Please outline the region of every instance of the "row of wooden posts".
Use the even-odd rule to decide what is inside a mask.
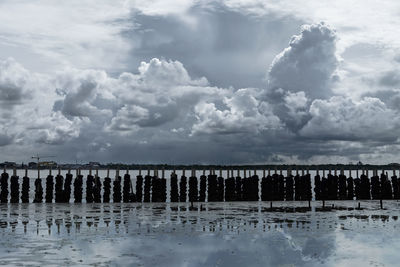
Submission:
[[[245,169],[243,179],[238,169],[236,177],[233,170],[227,170],[225,180],[221,169],[218,177],[212,169],[207,176],[205,169],[198,180],[195,170],[191,170],[191,174],[188,179],[184,169],[180,178],[174,170],[170,178],[170,202],[194,202],[243,201],[312,201],[312,183],[309,171],[297,171],[293,174],[289,169],[286,176],[283,175],[282,170],[273,172],[264,170],[260,185],[260,180],[255,170],[247,174]],[[346,178],[343,170],[333,172],[329,171],[327,175],[322,170],[322,178],[318,169],[314,181],[314,190],[315,200],[337,200],[400,199],[400,179],[393,170],[393,176],[389,179],[387,172],[382,171],[380,177],[377,171],[373,171],[373,175],[370,180],[367,172],[362,171],[360,178],[357,171],[356,179],[351,177],[351,171]],[[141,170],[136,178],[135,193],[128,169],[122,178],[118,169],[114,180],[111,179],[109,169],[105,178],[101,181],[97,169],[93,175],[90,169],[86,179],[86,203],[107,203],[111,201],[116,202],[167,202],[167,183],[164,170],[161,171],[161,178],[155,169],[152,176],[149,169],[143,178]],[[63,178],[60,168],[58,174],[54,177],[51,170],[45,180],[45,193],[39,171],[34,183],[34,196],[33,203],[43,203],[43,193],[45,203],[69,203],[73,192],[73,201],[80,204],[83,199],[83,185],[84,179],[80,169],[76,170],[75,180],[70,170]],[[27,169],[22,180],[21,191],[18,177],[15,168],[10,179],[10,192],[8,184],[9,176],[5,169],[0,178],[0,203],[20,203],[29,203],[29,196],[30,184]]]

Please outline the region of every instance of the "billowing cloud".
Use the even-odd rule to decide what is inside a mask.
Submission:
[[[254,90],[246,89],[240,89],[230,97],[225,97],[223,100],[224,109],[218,109],[214,103],[210,103],[202,102],[195,106],[195,111],[198,122],[193,125],[192,134],[202,133],[213,134],[225,134],[246,133],[250,134],[271,129],[276,129],[280,127],[280,119],[273,114],[270,106],[265,102],[260,102],[253,96]]]
[[[270,67],[268,74],[270,90],[275,90],[281,88],[284,90],[297,92],[302,91],[312,98],[322,98],[330,95],[332,84],[337,78],[334,74],[338,64],[338,59],[336,55],[336,32],[330,27],[322,22],[318,24],[306,25],[302,26],[301,33],[292,37],[288,48],[275,57]]]
[[[399,135],[399,101],[397,48],[381,46],[363,37],[363,43],[348,43],[350,34],[365,24],[354,23],[354,28],[345,27],[350,22],[336,24],[329,19],[324,23],[318,23],[317,16],[293,12],[293,7],[299,7],[297,3],[262,3],[255,1],[222,1],[212,2],[184,1],[177,6],[159,1],[148,3],[144,1],[117,1],[113,5],[100,0],[95,15],[88,5],[72,1],[57,7],[47,1],[24,5],[3,1],[0,23],[0,57],[11,54],[19,61],[9,59],[0,61],[0,143],[3,160],[26,160],[27,153],[41,153],[58,155],[61,161],[89,160],[130,162],[209,163],[319,162],[357,160],[362,159],[374,161],[385,159],[395,159],[396,153],[400,152]],[[19,24],[13,22],[22,20],[22,14],[33,14]]]
[[[30,92],[28,87],[27,89],[27,84],[29,83],[31,78],[29,72],[13,59],[9,58],[5,60],[0,62],[0,104],[1,102],[0,108],[6,109],[7,108],[12,108],[14,105],[21,104],[24,99],[28,98]]]
[[[319,139],[334,140],[341,140],[360,141],[364,140],[387,141],[392,142],[397,140],[399,136],[400,118],[399,112],[388,108],[380,99],[367,97],[359,101],[355,101],[349,98],[337,96],[326,100],[314,100],[310,108],[311,119],[300,132],[302,136]]]

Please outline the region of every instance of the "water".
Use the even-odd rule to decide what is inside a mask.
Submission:
[[[381,210],[379,201],[360,201],[362,210],[357,209],[358,201],[326,201],[326,208],[334,204],[334,208],[321,211],[321,201],[311,201],[312,208],[308,210],[308,202],[274,202],[271,210],[269,202],[196,203],[192,210],[189,203],[175,203],[47,204],[0,204],[0,265],[11,266],[19,265],[44,266],[76,265],[111,266],[322,266],[397,266],[400,259],[400,201],[383,201],[385,209]],[[34,180],[37,176],[37,170],[29,170],[28,174],[31,179],[30,197],[32,202],[34,190]],[[130,171],[133,184],[135,185],[138,171]],[[41,170],[41,177],[45,178],[49,174],[49,170]],[[106,170],[101,170],[98,175],[103,179],[106,175]],[[24,177],[24,170],[18,170],[17,176]],[[167,182],[167,198],[169,202],[169,182]],[[169,179],[171,172],[166,170],[165,177]],[[89,170],[81,170],[85,178]],[[111,170],[110,176],[115,178],[115,170]],[[262,171],[257,171],[258,176],[262,177]],[[315,172],[310,171],[313,180]],[[177,171],[179,177],[183,172]],[[62,170],[64,177],[67,171]],[[120,176],[126,172],[121,170]],[[202,174],[198,170],[197,177]],[[186,171],[186,177],[191,173]],[[356,176],[353,170],[352,177]],[[85,187],[83,193],[85,199]]]
[[[100,204],[0,204],[0,264],[12,266],[19,265],[49,266],[72,265],[119,266],[322,266],[398,266],[400,246],[400,201],[384,201],[384,210],[379,210],[379,201],[361,201],[361,210],[355,209],[359,201],[327,201],[325,206],[335,205],[335,209],[321,213],[321,202],[312,202],[312,210],[307,210],[308,202],[273,202],[274,209],[269,210],[269,203],[255,202],[215,203],[203,203],[201,210],[198,204],[192,210],[188,204],[159,203]]]

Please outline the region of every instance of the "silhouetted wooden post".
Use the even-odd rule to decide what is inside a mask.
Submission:
[[[166,202],[167,196],[167,191],[165,175],[165,170],[163,166],[162,171],[162,173],[160,181],[160,182],[161,189],[160,187],[161,194],[160,192],[161,196],[161,200],[162,202]]]
[[[179,202],[179,198],[178,183],[178,179],[175,168],[171,174],[170,181],[170,201],[173,202]]]
[[[229,170],[227,170],[227,174],[225,182],[225,201],[234,201],[235,199],[235,180],[233,176],[233,174],[231,171],[231,175]]]
[[[243,201],[249,201],[249,186],[250,188],[249,182],[250,184],[249,178],[247,178],[247,172],[245,168],[243,172],[244,174],[244,176],[242,180],[242,191]]]
[[[96,203],[101,203],[101,187],[102,185],[101,180],[98,174],[98,169],[96,169],[94,180],[93,191],[93,201]]]
[[[68,170],[65,179],[64,184],[63,197],[61,201],[64,203],[69,203],[70,201],[71,192],[71,188],[73,177],[69,168]]]
[[[235,179],[235,200],[238,201],[242,201],[243,199],[242,182],[242,180],[240,176],[240,171],[241,170],[237,169],[237,175]]]
[[[144,197],[143,201],[146,202],[150,202],[151,186],[152,179],[150,175],[150,169],[148,169],[147,172],[147,174],[144,179]]]
[[[74,202],[77,203],[82,203],[83,184],[83,177],[81,174],[80,169],[77,169],[76,172],[76,176],[74,182]]]
[[[288,201],[293,201],[294,193],[294,182],[290,167],[287,170],[287,174],[285,180],[285,200]]]
[[[266,201],[267,199],[267,181],[266,172],[264,168],[263,171],[263,175],[261,179],[261,201]]]
[[[137,202],[142,202],[143,198],[143,178],[141,173],[141,169],[139,169],[139,173],[136,178],[136,196]]]
[[[10,203],[19,203],[19,177],[18,177],[16,172],[16,168],[13,169],[13,174],[11,178],[10,191]]]
[[[55,203],[59,203],[63,202],[64,198],[64,192],[63,187],[64,179],[61,174],[61,170],[59,166],[58,171],[58,173],[55,178],[56,182],[55,183]]]
[[[193,202],[197,202],[198,200],[198,183],[196,175],[196,171],[193,169],[192,169],[190,178],[189,179],[189,200],[191,203],[192,208],[193,206]]]
[[[92,170],[90,167],[89,172],[88,176],[87,174],[86,185],[86,203],[93,203],[94,201],[93,194],[94,178],[92,174]]]
[[[351,173],[351,169],[349,169],[349,175],[347,179],[347,199],[349,200],[353,200],[354,198],[354,186],[353,179]]]
[[[106,177],[104,178],[103,185],[104,190],[103,195],[103,203],[108,203],[110,202],[111,188],[111,184],[110,171],[111,170],[107,169]]]
[[[203,169],[203,172],[201,176],[200,177],[200,183],[199,200],[201,202],[205,202],[206,198],[207,184],[207,177],[205,173],[205,169]]]
[[[208,197],[208,202],[214,202],[218,200],[218,189],[217,176],[212,172],[214,171],[210,170],[210,174],[208,176]]]
[[[325,200],[327,196],[327,179],[325,177],[325,169],[323,169],[323,175],[321,185],[321,194],[323,206],[323,210],[325,207]]]
[[[37,179],[35,181],[35,192],[34,203],[42,203],[43,197],[43,189],[40,177],[40,167],[38,163],[38,172]]]
[[[179,185],[179,201],[182,202],[186,202],[187,194],[187,177],[185,175],[185,169],[183,169],[182,172],[182,174]]]
[[[130,196],[131,184],[131,180],[128,169],[127,168],[125,175],[124,174],[123,187],[123,202],[125,203],[129,203],[130,201]]]
[[[396,175],[395,169],[393,169],[393,174],[391,178],[393,190],[393,199],[400,199],[400,187],[399,183],[398,179],[399,180]]]
[[[53,199],[54,187],[54,177],[52,175],[52,170],[50,167],[49,172],[49,174],[46,179],[46,192],[45,199],[46,203],[52,203]]]
[[[115,180],[113,182],[113,202],[116,203],[120,203],[122,199],[121,192],[121,176],[119,174],[119,169],[116,170]],[[150,196],[149,197],[150,199]]]
[[[222,170],[220,169],[219,173],[219,177],[217,179],[217,201],[224,201],[224,178],[222,176]]]
[[[29,191],[30,187],[28,174],[28,170],[29,169],[25,168],[25,174],[23,178],[21,194],[21,202],[24,203],[29,203]]]

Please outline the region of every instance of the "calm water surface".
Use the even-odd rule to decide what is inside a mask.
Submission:
[[[333,209],[321,211],[321,202],[312,202],[312,208],[308,210],[306,202],[274,202],[271,210],[268,203],[251,203],[247,202],[225,203],[207,203],[190,208],[188,204],[52,204],[0,204],[0,264],[12,266],[19,265],[48,266],[74,265],[115,266],[327,266],[397,266],[400,261],[400,201],[384,201],[384,210],[379,210],[379,201],[361,201],[361,210],[356,209],[358,202],[354,201],[327,202],[326,206],[336,205]]]

